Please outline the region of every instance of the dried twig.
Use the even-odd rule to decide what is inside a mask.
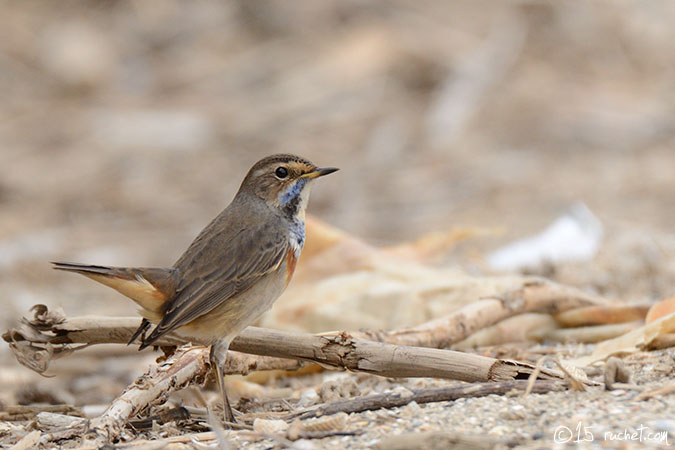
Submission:
[[[585,384],[590,384],[585,374],[580,369],[572,368],[575,373],[574,375],[570,373],[566,367],[556,358],[547,355],[538,359],[534,370],[527,381],[527,385],[525,390],[523,396],[529,395],[533,390],[538,376],[544,370],[543,363],[550,360],[557,365],[572,388],[577,391],[582,391],[586,390]]]
[[[42,412],[57,413],[73,416],[84,417],[84,415],[81,409],[77,407],[69,405],[41,405],[37,406],[33,405],[21,405],[13,406],[5,406],[1,412],[0,410],[0,421],[20,421],[31,420],[38,414]]]
[[[100,445],[114,440],[119,436],[122,426],[132,416],[139,413],[150,405],[167,398],[170,393],[180,389],[192,383],[202,383],[208,373],[208,352],[204,347],[179,348],[176,353],[161,366],[151,368],[148,373],[140,377],[120,396],[113,401],[103,415],[91,421],[90,428],[95,434],[95,442]]]
[[[42,444],[53,442],[58,442],[83,436],[87,432],[89,424],[88,419],[81,422],[72,424],[66,427],[61,427],[49,432],[44,432],[38,441]]]
[[[580,391],[585,391],[586,387],[584,381],[586,377],[585,373],[580,369],[576,368],[572,366],[568,368],[576,373],[571,374],[567,367],[560,362],[560,360],[556,358],[553,361],[565,375],[565,379],[569,382],[573,390]]]
[[[309,360],[337,368],[363,372],[389,377],[429,377],[446,378],[465,381],[495,381],[515,378],[521,371],[529,373],[530,365],[498,360],[478,355],[438,349],[403,346],[373,342],[353,337],[350,333],[345,332],[316,335],[301,333],[293,333],[249,327],[233,343],[232,347],[238,350],[261,355],[272,355]]]
[[[414,401],[419,404],[446,401],[452,401],[461,398],[481,397],[493,394],[502,395],[510,391],[525,390],[528,384],[528,380],[513,380],[500,382],[482,383],[475,383],[457,386],[448,386],[416,390],[404,393],[397,392],[345,399],[311,407],[282,416],[283,420],[303,419],[342,412],[350,413],[385,408],[390,408],[403,406]],[[533,383],[531,391],[537,393],[544,393],[566,389],[568,383],[561,380],[540,380]]]
[[[38,443],[42,435],[40,431],[36,430],[29,433],[20,440],[14,445],[9,450],[28,450],[34,448]]]
[[[634,401],[641,401],[650,399],[654,397],[662,396],[671,394],[675,393],[675,383],[671,383],[656,389],[650,391],[644,392],[635,397]]]
[[[67,318],[61,313],[52,313],[43,305],[37,305],[31,309],[35,313],[32,319],[23,318],[20,326],[3,334],[4,340],[8,342],[19,362],[39,373],[44,373],[48,368],[51,361],[96,344],[113,343],[127,343],[140,322],[137,318],[121,317],[87,316]],[[228,356],[225,373],[244,375],[257,370],[297,370],[307,365],[307,362],[291,359],[248,355],[233,350]],[[159,340],[158,345],[169,347],[185,344],[185,338],[169,335]]]
[[[190,418],[190,414],[185,407],[177,407],[154,414],[138,420],[131,420],[128,422],[135,430],[150,429],[153,427],[153,423],[157,423],[159,425],[175,421],[186,420]]]
[[[372,339],[395,344],[439,348],[445,348],[466,338],[477,331],[512,316],[528,312],[541,312],[556,313],[586,306],[606,305],[606,300],[586,294],[580,290],[550,282],[542,279],[530,279],[518,288],[507,291],[500,297],[484,299],[474,302],[447,316],[408,329],[385,332],[373,336],[367,335]]]
[[[38,413],[35,418],[35,422],[40,429],[44,429],[63,428],[78,424],[80,424],[88,421],[88,419],[81,417],[42,411]]]
[[[538,359],[536,363],[535,368],[529,377],[527,383],[526,388],[522,396],[526,396],[531,393],[533,389],[538,376],[542,368],[543,363],[549,356],[543,356]]]
[[[578,358],[569,362],[579,367],[585,367],[614,355],[619,355],[633,353],[638,351],[659,348],[663,345],[675,345],[675,311],[671,314],[664,316],[616,338],[598,343],[590,355]]]
[[[589,326],[574,328],[557,329],[549,330],[536,330],[529,333],[527,337],[539,341],[549,340],[551,341],[568,343],[572,342],[583,343],[595,343],[620,336],[640,327],[643,322],[631,322],[605,325]]]
[[[556,329],[560,327],[553,317],[549,314],[543,313],[524,313],[503,320],[493,325],[477,331],[467,338],[455,344],[450,348],[457,350],[464,350],[482,347],[500,345],[505,343],[526,342],[530,340],[530,335],[535,332],[540,332]]]

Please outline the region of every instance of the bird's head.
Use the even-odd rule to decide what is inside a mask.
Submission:
[[[307,203],[312,182],[319,177],[335,172],[338,168],[320,168],[304,158],[288,154],[280,154],[267,157],[259,161],[250,169],[241,186],[239,192],[245,192],[250,193],[264,200],[270,205],[281,210],[291,217],[304,220],[304,211]]]

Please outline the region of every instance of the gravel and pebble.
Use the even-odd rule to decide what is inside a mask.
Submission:
[[[675,383],[675,349],[634,354],[626,357],[627,366],[632,370],[632,383],[638,387],[607,391],[602,387],[591,387],[583,392],[569,390],[524,396],[522,392],[511,392],[504,396],[494,395],[478,398],[463,398],[455,401],[420,404],[414,402],[402,407],[349,414],[344,430],[354,432],[353,436],[339,436],[293,443],[294,448],[351,449],[379,447],[387,449],[392,445],[392,436],[404,436],[408,433],[419,433],[419,448],[426,448],[428,442],[422,440],[424,436],[440,433],[475,439],[491,446],[534,448],[547,448],[565,444],[609,448],[629,448],[645,446],[662,447],[672,445],[675,439],[675,395],[658,396],[642,401],[635,398],[642,392],[651,391],[670,383]],[[403,381],[387,380],[361,375],[339,374],[340,380],[356,384],[362,393],[396,392],[455,383],[443,380],[413,379]],[[252,448],[268,448],[280,444],[270,439],[251,443]],[[236,432],[231,433],[232,442],[241,444]],[[330,382],[335,385],[336,377],[330,374]]]

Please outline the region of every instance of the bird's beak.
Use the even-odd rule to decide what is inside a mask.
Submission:
[[[339,170],[338,168],[318,168],[310,172],[306,173],[302,175],[301,174],[301,178],[306,178],[313,179],[326,175],[330,174]]]

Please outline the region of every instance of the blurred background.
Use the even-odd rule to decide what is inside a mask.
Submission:
[[[133,314],[134,305],[116,293],[84,278],[52,271],[46,261],[59,260],[116,265],[159,266],[172,264],[202,227],[229,202],[248,168],[261,157],[278,152],[298,153],[319,164],[343,169],[315,186],[309,212],[376,245],[396,244],[433,231],[473,227],[499,231],[464,244],[464,250],[491,248],[541,230],[577,202],[584,202],[611,236],[617,229],[631,229],[641,244],[658,235],[672,236],[675,214],[675,3],[669,0],[529,1],[373,1],[359,0],[220,2],[163,0],[51,1],[4,2],[0,23],[0,283],[5,329],[35,303],[63,306],[68,314]],[[648,271],[665,247],[649,244],[621,257]],[[665,288],[652,285],[638,295],[659,297]]]

